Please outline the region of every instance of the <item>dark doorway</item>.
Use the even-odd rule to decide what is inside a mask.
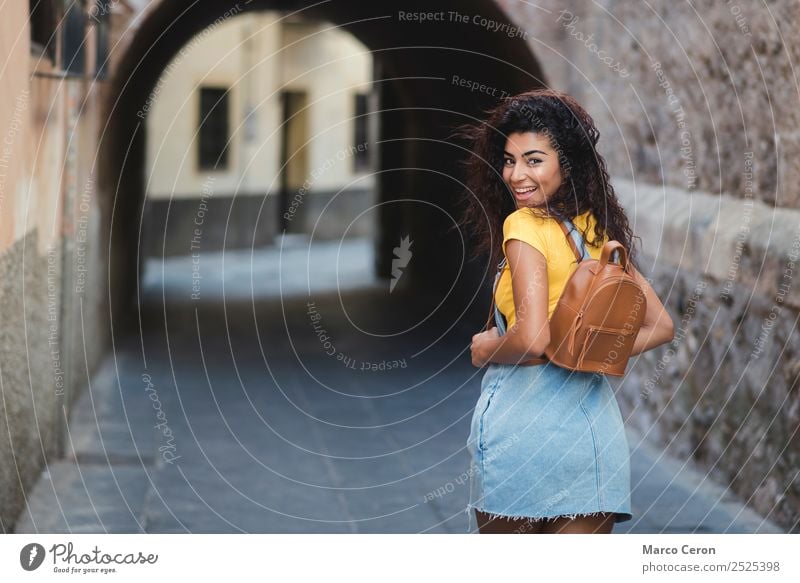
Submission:
[[[281,197],[279,217],[279,231],[290,233],[300,231],[304,222],[303,217],[307,205],[297,205],[297,220],[289,221],[286,217],[294,197],[304,197],[304,184],[308,175],[308,162],[306,145],[308,141],[308,122],[307,93],[303,91],[283,91],[281,97],[282,103],[281,164]]]

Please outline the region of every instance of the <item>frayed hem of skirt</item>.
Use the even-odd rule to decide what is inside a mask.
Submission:
[[[621,522],[629,520],[632,518],[631,514],[623,512],[611,511],[597,511],[586,513],[580,513],[536,516],[528,515],[513,515],[494,513],[472,505],[468,505],[465,510],[468,515],[472,510],[476,510],[488,515],[490,520],[498,519],[534,521],[543,521],[547,522],[565,518],[572,520],[576,518],[595,516],[596,514],[610,513],[615,515],[615,522]]]

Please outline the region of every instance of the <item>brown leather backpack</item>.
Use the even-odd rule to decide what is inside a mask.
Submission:
[[[550,320],[550,342],[545,351],[547,358],[554,363],[567,369],[620,376],[624,374],[635,340],[647,310],[645,291],[636,279],[633,266],[628,262],[627,251],[621,243],[613,240],[605,243],[599,260],[591,259],[579,231],[569,220],[561,226],[579,263],[567,282]],[[619,263],[609,262],[613,253],[618,255]]]
[[[627,251],[620,242],[612,240],[605,243],[599,260],[592,259],[580,233],[571,221],[567,220],[560,225],[578,262],[578,267],[568,280],[549,322],[551,340],[545,351],[546,358],[536,358],[518,363],[522,365],[536,365],[545,363],[549,360],[561,367],[572,370],[623,376],[637,335],[646,313],[646,294],[634,275],[634,267],[628,263]],[[494,303],[493,293],[489,319],[484,329],[490,328],[495,313],[497,318],[502,318]],[[619,257],[619,263],[608,262],[614,252]],[[498,268],[498,274],[505,259]]]

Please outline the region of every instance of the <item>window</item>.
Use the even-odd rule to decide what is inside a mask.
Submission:
[[[94,0],[94,4],[91,17],[94,22],[96,51],[95,52],[95,78],[99,80],[107,79],[107,73],[109,50],[110,18],[112,7],[112,0]]]
[[[62,24],[62,70],[71,74],[80,75],[85,74],[86,14],[85,0],[62,0],[64,8],[64,16]]]
[[[56,56],[56,27],[60,16],[55,9],[53,0],[29,0],[29,16],[31,39],[31,51],[34,56],[49,59],[54,65]]]
[[[198,165],[200,169],[208,169],[221,170],[226,169],[228,164],[229,116],[229,93],[227,88],[211,87],[200,87],[199,132]]]
[[[368,166],[368,158],[367,143],[368,137],[367,133],[368,109],[368,95],[364,93],[357,93],[355,96],[354,138],[354,143],[356,148],[353,158],[353,168],[355,172],[366,170]]]

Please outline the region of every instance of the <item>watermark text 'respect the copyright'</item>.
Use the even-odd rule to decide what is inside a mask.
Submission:
[[[405,358],[397,360],[383,360],[379,362],[361,361],[345,354],[337,349],[327,331],[321,324],[322,316],[316,306],[315,302],[307,302],[307,312],[313,328],[325,352],[328,356],[335,357],[337,361],[347,368],[354,370],[369,371],[375,372],[407,367],[407,363]]]
[[[398,11],[397,16],[398,22],[421,23],[430,23],[443,22],[472,25],[486,30],[493,33],[497,32],[505,35],[510,38],[520,38],[527,40],[527,32],[519,27],[477,14],[467,14],[456,11]]]

